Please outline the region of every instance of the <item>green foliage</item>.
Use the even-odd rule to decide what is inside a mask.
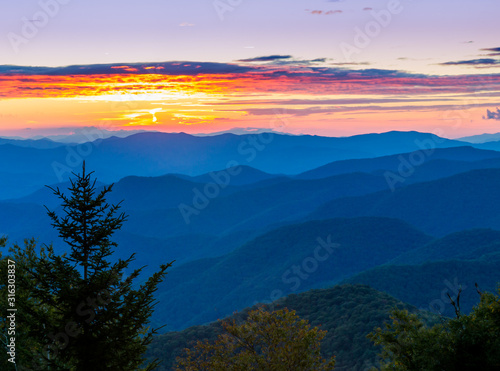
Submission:
[[[234,370],[271,370],[275,371],[286,370],[333,370],[335,362],[334,358],[322,359],[320,352],[320,343],[326,333],[316,327],[312,328],[307,321],[299,318],[294,311],[285,308],[272,312],[259,309],[250,312],[246,321],[239,324],[234,320],[220,324],[224,331],[215,342],[203,341],[198,341],[192,349],[185,349],[185,356],[177,358],[176,370],[213,370],[217,371]]]
[[[384,346],[381,356],[384,361],[383,370],[430,370],[473,370],[492,371],[500,369],[500,296],[489,293],[482,293],[480,302],[469,315],[465,315],[460,312],[458,299],[454,304],[456,311],[456,317],[451,319],[445,319],[440,323],[430,327],[426,326],[419,317],[406,311],[394,311],[391,324],[386,324],[384,329],[378,328],[368,336],[378,345]]]
[[[24,369],[23,365],[30,364],[35,354],[42,351],[42,345],[34,335],[38,331],[46,331],[43,324],[50,324],[54,310],[40,301],[33,298],[30,288],[36,285],[35,280],[27,274],[23,260],[11,255],[3,256],[0,251],[0,311],[4,314],[0,318],[0,328],[2,348],[0,355],[0,362],[5,370],[15,370],[17,365],[19,370]],[[26,254],[30,254],[36,243],[35,239],[24,241]],[[14,320],[16,326],[12,328],[7,316],[12,314],[8,309],[15,309]],[[7,247],[7,238],[0,238],[0,247]],[[15,343],[15,354],[8,354],[10,347],[11,343]],[[15,363],[7,361],[15,355]],[[9,301],[9,293],[13,295]],[[8,284],[13,284],[13,290]],[[10,248],[11,254],[14,248]]]
[[[16,261],[18,295],[15,300],[18,310],[16,314],[20,332],[17,337],[25,343],[17,343],[19,354],[18,365],[25,368],[63,370],[86,370],[110,369],[123,370],[152,369],[158,365],[155,359],[145,365],[143,354],[156,331],[148,328],[148,323],[156,303],[153,295],[171,263],[161,265],[160,269],[139,286],[133,287],[134,280],[139,276],[141,269],[135,270],[126,278],[125,271],[135,255],[125,260],[120,259],[113,263],[108,259],[113,253],[112,248],[118,246],[110,240],[114,232],[119,229],[127,217],[123,214],[117,214],[120,205],[109,205],[106,201],[106,196],[112,189],[112,185],[104,188],[96,194],[95,181],[91,180],[91,173],[87,174],[84,165],[82,174],[76,175],[76,180],[71,182],[69,198],[57,189],[53,191],[62,201],[62,218],[52,211],[48,212],[54,226],[71,249],[69,254],[57,255],[52,246],[38,247],[35,240],[26,240],[24,246],[14,244],[9,250],[9,258]],[[4,298],[6,288],[4,284],[0,289],[0,295]],[[0,266],[5,267],[6,256]]]
[[[303,293],[290,295],[263,307],[269,310],[277,310],[285,308],[296,311],[297,315],[301,318],[308,321],[311,325],[327,332],[321,343],[321,353],[324,358],[330,358],[335,355],[337,369],[357,371],[366,370],[377,364],[378,349],[365,337],[376,327],[382,326],[390,317],[390,313],[394,307],[415,311],[414,307],[401,303],[390,296],[363,285],[339,285],[327,289],[311,290]],[[193,346],[196,341],[204,341],[215,342],[220,334],[224,332],[220,321],[206,325],[190,327],[180,332],[171,332],[155,336],[146,354],[149,359],[159,358],[163,361],[157,370],[161,371],[170,370],[176,357],[182,355],[182,349]],[[224,321],[242,323],[246,320],[250,311],[257,308],[253,307],[234,314]]]

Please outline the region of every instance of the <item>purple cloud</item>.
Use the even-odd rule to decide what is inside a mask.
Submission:
[[[490,111],[488,108],[486,116],[483,116],[483,119],[488,120],[500,120],[500,110],[498,107],[495,113],[495,111]]]

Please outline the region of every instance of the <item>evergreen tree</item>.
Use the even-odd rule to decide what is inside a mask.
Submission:
[[[106,197],[114,185],[106,186],[98,192],[91,173],[86,173],[84,163],[82,174],[74,174],[77,179],[71,180],[70,197],[66,195],[57,188],[52,190],[62,201],[62,216],[48,210],[53,225],[70,248],[69,254],[57,255],[52,246],[37,248],[35,241],[26,241],[24,247],[14,245],[10,250],[10,255],[17,263],[19,271],[23,272],[18,278],[20,286],[30,294],[19,299],[19,322],[24,324],[26,334],[31,340],[31,363],[26,367],[34,369],[70,370],[136,370],[141,368],[150,370],[157,366],[157,361],[145,364],[143,354],[157,329],[149,329],[147,325],[156,303],[153,295],[172,263],[162,264],[159,270],[138,287],[133,284],[143,268],[137,269],[129,276],[125,278],[124,271],[134,259],[134,253],[126,260],[119,259],[113,263],[109,260],[117,244],[111,240],[112,235],[120,229],[127,216],[119,212],[120,204],[111,205],[106,202]]]

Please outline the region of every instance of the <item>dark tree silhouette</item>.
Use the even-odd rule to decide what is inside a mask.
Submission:
[[[82,174],[75,174],[67,196],[57,188],[51,188],[62,201],[62,216],[48,209],[48,214],[60,237],[70,246],[70,253],[61,255],[56,254],[52,246],[37,248],[35,240],[26,241],[23,247],[14,244],[9,253],[17,263],[20,274],[18,285],[30,294],[19,301],[18,321],[24,324],[24,336],[30,338],[30,364],[23,366],[35,369],[94,370],[106,369],[121,370],[153,369],[158,364],[155,360],[146,366],[143,355],[156,330],[147,327],[155,305],[154,293],[173,262],[161,265],[159,270],[140,285],[133,284],[143,268],[137,269],[129,276],[125,278],[124,271],[134,259],[134,253],[126,260],[119,259],[113,262],[109,259],[118,245],[110,239],[128,217],[123,213],[119,213],[120,204],[113,205],[106,202],[106,197],[112,190],[113,185],[103,187],[99,192],[96,188],[96,180],[92,180],[92,173],[87,173],[84,164]]]

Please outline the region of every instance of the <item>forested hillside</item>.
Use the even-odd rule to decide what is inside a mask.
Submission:
[[[401,302],[388,295],[363,285],[342,285],[327,289],[313,290],[298,294],[293,294],[274,302],[266,307],[274,310],[285,307],[291,310],[296,310],[300,317],[308,320],[312,325],[317,326],[328,332],[322,344],[322,351],[325,356],[336,356],[336,363],[335,370],[346,371],[350,370],[357,371],[366,370],[377,365],[377,355],[379,351],[365,336],[376,327],[382,326],[384,321],[388,321],[391,310],[395,308],[406,309],[415,312],[416,308]],[[216,322],[207,325],[190,327],[180,332],[172,332],[157,336],[147,352],[149,358],[160,358],[163,362],[158,370],[169,370],[174,362],[176,357],[181,354],[183,348],[190,346],[194,341],[204,339],[215,339],[221,330],[220,324]],[[251,307],[233,315],[232,317],[244,319]],[[423,314],[432,321],[432,317]]]

